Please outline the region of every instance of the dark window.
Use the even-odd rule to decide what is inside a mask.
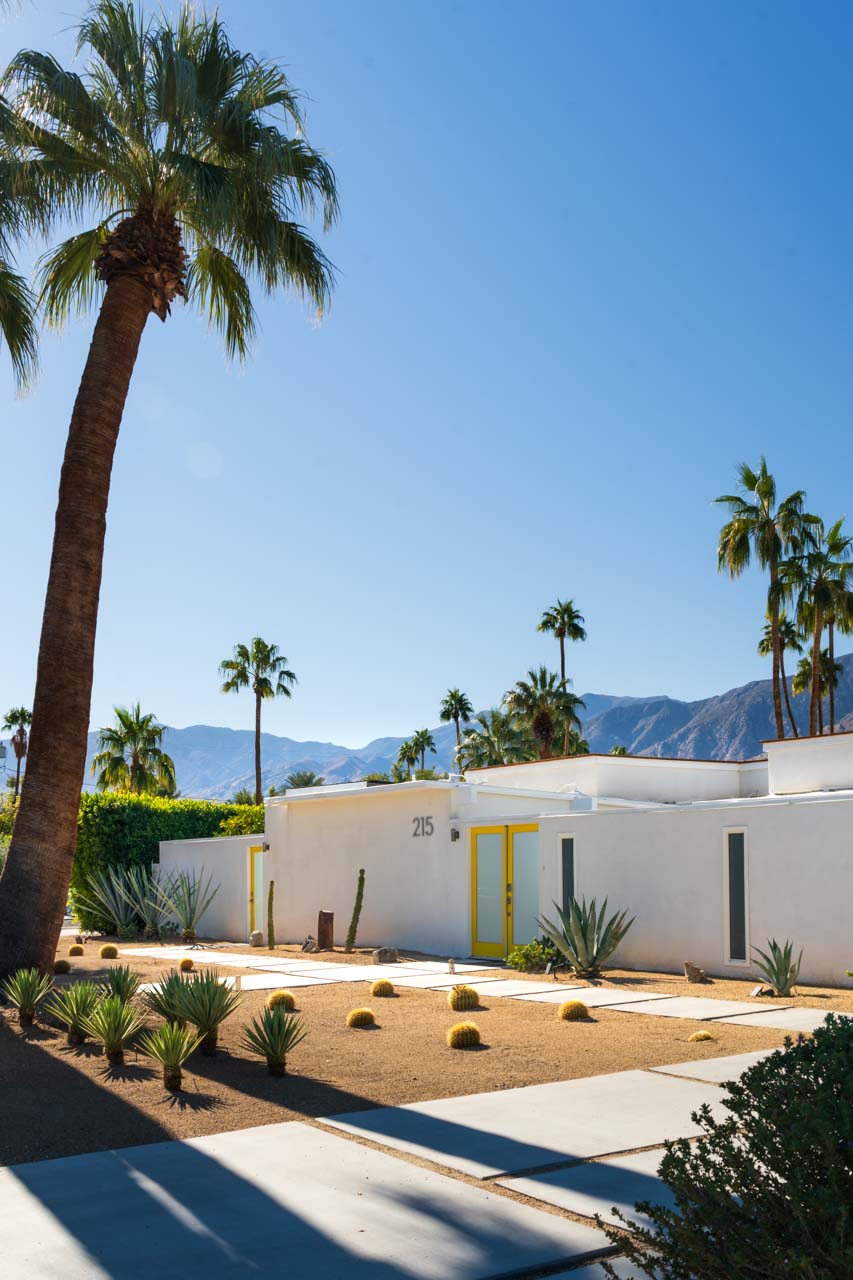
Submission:
[[[743,832],[728,833],[728,882],[729,904],[729,956],[731,960],[743,961],[747,960],[746,935],[745,839]]]
[[[574,897],[574,837],[561,837],[562,894],[562,909],[567,912]]]

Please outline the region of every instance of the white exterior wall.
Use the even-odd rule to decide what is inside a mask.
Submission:
[[[816,737],[771,741],[764,744],[768,759],[770,793],[778,795],[844,789],[853,787],[853,734],[841,733]]]
[[[563,789],[574,788],[588,796],[618,797],[626,800],[660,802],[688,802],[698,800],[725,799],[767,794],[767,762],[762,760],[743,762],[668,760],[651,757],[629,757],[590,755],[565,759],[536,761],[517,765],[467,771],[466,780],[501,787],[535,788],[544,791],[558,792]]]
[[[165,841],[160,843],[159,863],[165,873],[180,871],[211,876],[214,884],[218,882],[220,887],[210,907],[202,917],[197,931],[199,936],[232,941],[248,941],[248,848],[264,843],[265,836],[222,837],[196,840]]]
[[[755,970],[728,961],[725,878],[726,830],[746,831],[747,893],[747,948],[766,948],[767,938],[790,939],[804,951],[801,979],[805,982],[839,985],[853,959],[849,908],[853,897],[853,797],[700,807],[603,812],[544,818],[540,821],[540,844],[546,869],[543,895],[553,918],[552,900],[561,900],[559,834],[573,835],[576,896],[608,898],[610,909],[626,909],[637,918],[615,959],[629,967],[678,971],[687,959],[716,975],[742,976]]]

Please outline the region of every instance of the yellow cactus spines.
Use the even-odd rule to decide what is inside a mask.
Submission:
[[[281,1006],[285,1012],[290,1012],[294,1010],[296,1006],[295,997],[291,991],[284,989],[276,989],[269,994],[266,1000],[266,1007],[271,1010]]]
[[[370,992],[371,996],[380,998],[389,997],[394,995],[394,988],[392,982],[387,979],[378,979],[371,985]]]
[[[66,974],[70,972],[71,966],[68,960],[62,959],[57,959],[54,964],[54,974]]]
[[[75,943],[68,947],[68,956],[80,956],[84,954],[84,949],[82,945],[77,943]]]
[[[709,1030],[700,1030],[691,1034],[688,1039],[688,1043],[695,1043],[711,1041],[715,1041],[715,1037]]]
[[[99,952],[100,959],[116,959],[118,955],[118,950],[115,944],[109,943],[101,945]]]
[[[184,956],[179,963],[179,970],[183,973],[191,972],[194,968],[194,962],[191,956]]]
[[[464,1049],[479,1046],[481,1042],[479,1028],[473,1022],[461,1022],[451,1027],[447,1034],[447,1044],[450,1049]]]
[[[453,987],[448,994],[448,1004],[451,1010],[459,1012],[475,1009],[479,1003],[479,996],[475,988],[462,984],[458,984]]]
[[[585,1019],[589,1017],[589,1010],[586,1004],[577,999],[571,999],[564,1002],[560,1005],[558,1015],[561,1020],[572,1021]]]
[[[375,1016],[372,1010],[365,1007],[353,1009],[347,1016],[346,1025],[351,1028],[362,1028],[373,1027],[375,1024]]]

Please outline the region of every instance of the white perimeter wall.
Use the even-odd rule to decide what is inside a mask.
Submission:
[[[630,967],[677,971],[687,959],[716,975],[746,976],[754,969],[727,961],[725,869],[725,830],[746,830],[748,951],[757,946],[766,949],[767,938],[790,939],[804,952],[801,981],[837,985],[845,982],[845,970],[853,965],[853,935],[850,922],[853,897],[853,800],[847,798],[684,809],[604,812],[541,820],[540,839],[548,884],[542,896],[561,901],[559,833],[574,835],[576,895],[609,899],[610,909],[625,908],[637,918],[616,958]]]
[[[203,916],[197,931],[200,937],[234,941],[248,941],[248,848],[264,843],[265,835],[256,836],[224,837],[196,840],[165,841],[160,843],[159,865],[165,873],[180,871],[211,876],[214,884],[219,883],[220,887],[209,909]]]
[[[686,802],[698,800],[724,799],[767,794],[767,761],[737,762],[668,760],[651,757],[626,757],[591,755],[566,759],[534,761],[518,765],[466,771],[466,780],[502,787],[534,788],[546,791],[557,791],[565,787],[575,787],[586,795],[658,802]]]
[[[853,788],[853,733],[840,734],[768,742],[764,744],[769,763],[769,789],[772,794],[785,794]]]

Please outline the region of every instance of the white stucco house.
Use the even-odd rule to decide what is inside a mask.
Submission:
[[[267,800],[263,836],[161,843],[160,860],[164,868],[206,869],[222,886],[201,926],[207,935],[244,942],[253,928],[265,929],[268,885],[273,880],[277,940],[299,941],[316,932],[319,909],[335,911],[337,939],[342,940],[349,922],[359,867],[367,873],[358,943],[404,947],[443,955],[503,958],[512,946],[537,936],[536,916],[555,916],[553,903],[594,896],[637,917],[615,960],[623,966],[671,971],[689,960],[715,975],[749,974],[753,947],[790,937],[804,950],[802,981],[838,984],[853,964],[853,734],[766,742],[763,758],[734,762],[589,755],[469,771],[464,777],[390,785],[346,784],[294,791]]]

